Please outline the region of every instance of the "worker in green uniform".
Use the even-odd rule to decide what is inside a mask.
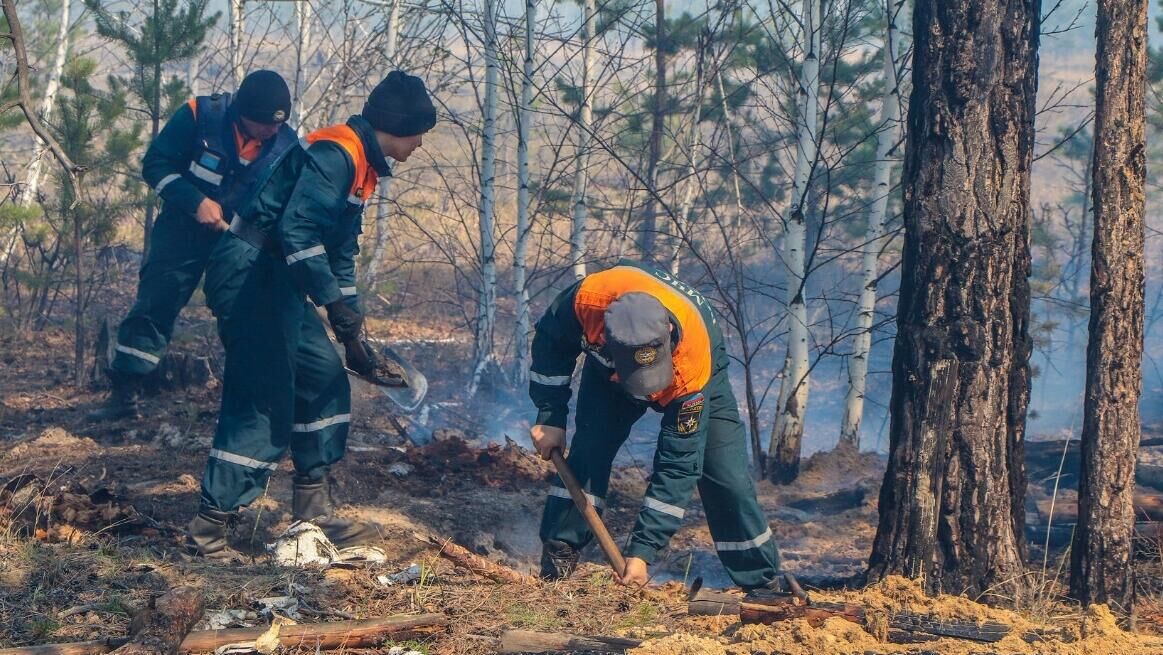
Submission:
[[[625,261],[613,268],[587,276],[560,294],[537,324],[533,342],[529,393],[539,412],[530,433],[536,449],[547,460],[554,448],[564,448],[572,376],[579,353],[585,353],[576,407],[575,430],[566,459],[595,508],[601,511],[614,458],[635,423],[650,407],[663,415],[650,481],[628,545],[625,570],[618,578],[624,584],[645,584],[649,566],[679,528],[694,488],[699,490],[717,553],[732,579],[743,588],[783,588],[779,553],[749,474],[745,431],[728,378],[728,356],[712,307],[699,292],[665,272]],[[569,576],[593,535],[558,478],[551,488],[539,531],[543,543],[542,576],[550,580]]]
[[[289,449],[294,466],[292,513],[295,520],[313,521],[340,549],[379,537],[376,527],[336,517],[329,490],[329,468],[343,457],[351,418],[350,389],[344,366],[368,376],[376,369],[374,354],[365,349],[361,336],[363,315],[356,288],[355,265],[363,208],[374,192],[379,178],[391,174],[389,159],[404,163],[436,123],[436,111],[421,79],[395,70],[373,89],[361,113],[340,124],[309,133],[305,146],[290,149],[231,223],[229,234],[216,245],[207,269],[205,291],[226,352],[222,403],[216,432],[204,474],[199,511],[188,527],[189,545],[194,554],[217,559],[237,558],[227,541],[228,529],[239,507],[249,504],[262,493],[272,472]],[[326,333],[315,306],[324,307],[333,333],[345,350],[342,362]]]
[[[291,107],[289,87],[279,74],[265,69],[248,74],[233,97],[227,93],[196,97],[178,109],[151,143],[142,161],[142,177],[162,199],[162,209],[150,234],[149,251],[141,271],[135,304],[119,327],[114,358],[107,371],[113,388],[103,406],[89,415],[90,420],[112,420],[137,417],[141,380],[157,367],[170,341],[178,315],[200,283],[211,251],[228,224],[230,215],[249,197],[262,173],[298,140],[294,131],[286,123]]]

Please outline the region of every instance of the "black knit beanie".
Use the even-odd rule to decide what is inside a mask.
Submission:
[[[237,91],[233,101],[239,115],[259,123],[268,124],[278,124],[287,120],[291,110],[291,100],[290,91],[286,82],[278,73],[270,70],[258,70],[252,72],[245,77]]]
[[[422,80],[418,77],[397,70],[392,72],[372,90],[362,111],[362,115],[374,129],[399,137],[404,137],[422,134],[432,129],[436,123],[436,111]]]

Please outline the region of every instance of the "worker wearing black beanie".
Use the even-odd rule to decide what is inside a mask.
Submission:
[[[397,70],[392,72],[373,89],[368,98],[361,114],[375,130],[399,137],[406,137],[420,135],[432,129],[436,123],[436,111],[422,80],[418,77]]]
[[[353,414],[348,371],[380,384],[388,379],[378,359],[383,356],[365,341],[356,263],[364,206],[375,199],[379,179],[391,175],[393,166],[408,159],[436,123],[436,110],[421,79],[395,70],[373,89],[361,113],[305,135],[302,148],[292,149],[235,217],[228,235],[218,243],[211,257],[205,285],[207,303],[217,318],[226,355],[222,405],[203,480],[198,513],[187,529],[191,553],[224,561],[238,556],[227,544],[228,530],[239,508],[255,501],[289,449],[294,466],[291,511],[293,520],[313,522],[339,549],[381,539],[377,526],[336,515],[328,481],[331,468],[343,459]],[[313,307],[324,307],[332,332],[344,351],[341,359]],[[396,389],[421,389],[405,373],[395,379]]]
[[[287,82],[277,73],[270,70],[258,70],[248,74],[241,83],[233,100],[233,106],[240,116],[264,124],[277,124],[285,122],[291,114],[291,97]]]

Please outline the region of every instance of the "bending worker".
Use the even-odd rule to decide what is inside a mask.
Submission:
[[[667,273],[624,261],[613,268],[587,276],[559,295],[537,324],[532,347],[530,395],[539,412],[530,433],[536,449],[547,460],[554,448],[563,448],[572,374],[579,354],[585,352],[576,408],[575,431],[566,460],[599,511],[607,491],[612,461],[636,421],[650,408],[663,414],[652,475],[626,552],[626,570],[619,580],[625,584],[646,584],[649,566],[679,528],[694,489],[697,485],[719,557],[735,583],[746,589],[782,584],[779,553],[749,476],[745,432],[728,377],[728,358],[720,328],[706,298]],[[558,478],[548,497],[539,533],[543,543],[542,576],[552,580],[570,575],[592,534]]]
[[[163,200],[162,209],[151,232],[147,258],[141,270],[135,305],[119,327],[114,357],[108,371],[113,390],[101,408],[88,415],[90,420],[103,421],[138,417],[138,399],[142,379],[157,367],[169,344],[177,317],[201,281],[211,251],[228,224],[228,218],[253,191],[262,173],[298,140],[296,134],[286,123],[291,107],[289,87],[280,75],[267,69],[248,74],[233,97],[229,93],[196,97],[178,109],[150,145],[142,161],[143,178]]]
[[[355,258],[364,205],[375,191],[378,179],[391,174],[388,157],[403,163],[422,142],[422,135],[436,124],[436,111],[420,78],[394,71],[372,90],[360,115],[307,135],[308,148],[292,147],[230,226],[230,233],[214,250],[207,269],[205,291],[226,351],[223,396],[217,429],[204,474],[198,514],[188,526],[189,544],[196,555],[233,560],[237,555],[227,544],[227,531],[239,508],[258,498],[288,448],[294,465],[293,518],[316,523],[340,549],[379,537],[375,526],[337,518],[329,491],[328,469],[344,456],[351,415],[350,388],[344,366],[366,376],[375,369],[374,355],[364,349],[361,337],[363,316],[356,289]],[[343,362],[330,342],[315,306],[325,307],[332,331],[345,350]]]

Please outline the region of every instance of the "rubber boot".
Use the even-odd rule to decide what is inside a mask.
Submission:
[[[236,512],[224,512],[203,506],[195,517],[187,526],[186,551],[191,555],[215,561],[240,563],[245,561],[245,557],[239,552],[229,546],[227,536],[230,528],[237,517]]]
[[[111,381],[112,389],[102,406],[86,415],[87,420],[95,422],[105,422],[129,419],[141,419],[139,405],[141,382],[140,376],[119,374],[110,372],[109,376]]]
[[[547,580],[557,580],[565,578],[571,575],[577,566],[580,554],[578,550],[569,544],[558,540],[548,540],[543,543],[540,578]]]
[[[292,511],[294,520],[310,522],[318,526],[338,549],[379,541],[381,537],[379,529],[373,524],[348,520],[336,516],[327,479],[313,480],[296,475],[293,481]]]

